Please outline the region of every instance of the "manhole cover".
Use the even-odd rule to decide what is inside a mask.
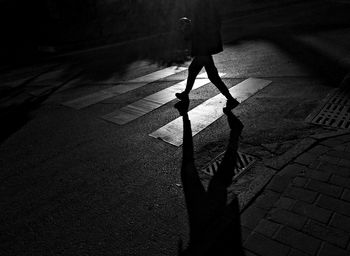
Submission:
[[[247,170],[255,163],[256,159],[256,158],[250,155],[244,153],[238,152],[237,153],[237,159],[236,168],[234,169],[234,173],[233,180],[237,179],[237,178]],[[206,168],[202,169],[203,172],[211,176],[213,176],[217,171],[219,166],[223,159],[225,151],[211,161]]]
[[[335,128],[348,129],[350,128],[350,88],[339,88],[336,92],[331,95],[323,106],[316,112],[307,118],[307,121],[315,124],[333,127]]]

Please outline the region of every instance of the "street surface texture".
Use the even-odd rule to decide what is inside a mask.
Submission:
[[[1,144],[2,166],[2,209],[3,232],[6,243],[4,248],[7,255],[44,254],[66,254],[123,255],[144,253],[148,255],[176,254],[176,244],[179,238],[186,240],[188,236],[187,217],[184,205],[179,173],[181,158],[181,149],[150,137],[149,134],[178,117],[177,111],[173,108],[174,100],[125,125],[118,125],[107,122],[100,117],[168,87],[185,79],[187,70],[161,80],[150,83],[134,91],[121,94],[80,110],[69,108],[60,103],[113,86],[101,81],[102,86],[95,82],[81,83],[77,80],[61,92],[53,93],[33,115],[31,120]],[[318,76],[314,76],[273,44],[265,41],[247,41],[235,46],[229,46],[215,58],[219,71],[227,74],[223,80],[229,88],[250,77],[263,78],[272,81],[270,85],[248,99],[234,110],[245,125],[240,150],[261,158],[284,152],[302,138],[323,128],[305,123],[304,119],[333,88]],[[197,165],[203,167],[213,158],[224,150],[228,137],[228,128],[225,118],[220,118],[194,137]],[[191,92],[191,109],[219,93],[211,83]],[[134,78],[155,71],[151,66],[144,70],[132,70],[125,75]],[[25,88],[29,90],[36,86],[35,81]],[[61,80],[53,76],[52,80]]]
[[[100,118],[106,115],[185,80],[187,75],[187,70],[150,82],[136,89],[110,97],[81,109],[74,109],[61,104],[117,86],[120,82],[138,78],[166,68],[153,61],[134,60],[125,65],[119,63],[120,52],[112,47],[72,57],[72,63],[58,60],[47,64],[13,71],[1,77],[2,109],[1,115],[5,130],[1,138],[0,153],[1,208],[0,217],[0,255],[176,255],[180,238],[186,246],[189,235],[188,220],[180,178],[182,147],[176,147],[148,135],[180,116],[173,106],[178,100],[174,99],[124,125],[115,124]],[[310,124],[303,120],[340,84],[313,66],[318,62],[303,53],[300,46],[281,44],[276,40],[246,39],[227,43],[224,51],[214,57],[219,72],[224,73],[223,81],[230,88],[249,78],[258,78],[272,81],[269,85],[247,99],[232,111],[240,118],[244,126],[239,151],[250,154],[277,172],[290,162],[278,161],[311,135],[327,132],[329,128]],[[349,203],[342,205],[350,197],[345,183],[342,188],[330,187],[320,183],[306,171],[306,176],[296,180],[298,188],[287,188],[289,183],[278,184],[291,199],[306,187],[311,192],[293,207],[294,211],[302,210],[306,202],[310,208],[336,206],[306,223],[306,218],[297,218],[281,210],[269,213],[249,207],[242,214],[242,225],[247,255],[264,255],[271,248],[279,255],[331,255],[331,251],[339,250],[339,255],[349,249],[349,238],[343,231],[332,237],[324,231],[329,213],[335,216],[330,225],[337,228],[349,214]],[[221,117],[194,136],[196,164],[200,170],[224,150],[228,142],[229,130],[226,119]],[[219,94],[213,84],[206,84],[190,93],[190,110]],[[333,148],[334,144],[325,144],[328,154],[322,151],[325,156],[316,155],[325,160],[336,151],[349,152],[346,139],[342,148]],[[301,158],[293,164],[302,164],[313,170],[321,169],[306,158]],[[347,175],[345,171],[329,177],[335,185],[340,186],[341,176]],[[261,219],[262,235],[252,233]],[[334,166],[344,166],[344,161],[337,159]],[[311,234],[307,244],[302,243],[306,237],[305,233]],[[319,197],[318,187],[324,192]],[[286,199],[280,203],[287,204],[290,200]],[[243,214],[253,217],[254,222]],[[188,67],[188,62],[179,66]],[[281,229],[275,229],[276,225],[281,225]],[[286,226],[283,220],[290,221]],[[331,69],[336,66],[326,66]]]
[[[332,255],[347,256],[350,252],[349,242],[350,238],[350,202],[349,194],[350,180],[350,130],[316,135],[310,137],[299,143],[299,147],[307,146],[301,154],[295,154],[295,149],[286,153],[283,157],[290,157],[289,161],[284,161],[286,165],[282,168],[277,168],[277,173],[254,202],[241,216],[241,221],[244,246],[247,251],[247,255],[317,255],[328,256]]]

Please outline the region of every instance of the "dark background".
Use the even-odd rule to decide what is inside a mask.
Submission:
[[[38,0],[34,1],[20,0],[0,0],[1,43],[0,54],[1,59],[14,62],[18,62],[29,57],[46,54],[56,54],[130,40],[160,33],[166,33],[173,30],[179,17],[188,16],[193,0],[154,0],[150,1],[142,0]],[[257,13],[267,9],[284,7],[295,2],[318,2],[328,5],[325,9],[332,9],[337,1],[313,0],[300,1],[296,0],[216,0],[222,15],[224,19],[231,18],[238,18]],[[290,17],[300,18],[298,14],[290,13]],[[278,18],[274,17],[274,23],[279,24]],[[322,20],[326,21],[323,16],[327,16],[327,13],[322,13]]]

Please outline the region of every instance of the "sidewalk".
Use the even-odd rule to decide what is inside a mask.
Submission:
[[[247,256],[291,256],[306,255],[329,256],[342,256],[350,255],[350,130],[340,130],[336,132],[311,136],[304,139],[284,154],[275,158],[264,161],[265,168],[270,168],[276,172],[272,178],[243,212],[241,218],[243,244],[246,250]],[[288,43],[304,45],[306,50],[313,49],[308,54],[318,56],[314,62],[325,60],[321,68],[332,77],[336,88],[342,80],[342,86],[349,86],[350,56],[350,50],[347,43],[350,36],[350,28],[343,28],[336,30],[321,31],[310,35],[297,35]],[[338,71],[337,75],[332,70]]]
[[[312,136],[305,139],[283,155],[272,161],[266,161],[265,165],[276,170],[276,175],[269,181],[260,194],[243,212],[241,216],[242,233],[244,246],[247,251],[247,256],[289,256],[306,255],[329,256],[333,255],[342,256],[350,255],[350,130]]]

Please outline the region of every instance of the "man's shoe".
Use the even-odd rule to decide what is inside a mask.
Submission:
[[[238,106],[239,104],[239,103],[236,99],[232,98],[234,99],[227,100],[226,105],[226,107],[224,107],[228,110],[231,110]]]
[[[178,99],[183,100],[188,100],[189,98],[188,94],[185,92],[181,92],[183,93],[175,93],[175,95]]]
[[[180,112],[178,113],[182,116],[183,116],[187,114],[189,106],[189,100],[182,100],[178,102],[173,106]]]

